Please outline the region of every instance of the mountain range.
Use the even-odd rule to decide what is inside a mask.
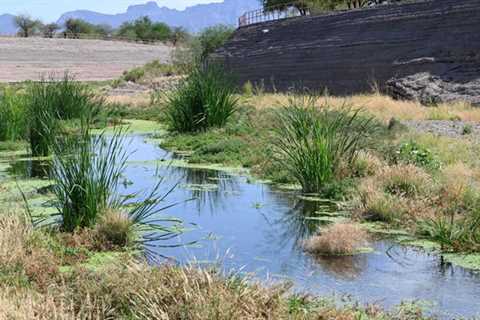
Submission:
[[[124,22],[132,21],[143,16],[148,16],[154,21],[159,22],[163,22],[171,26],[181,26],[192,32],[197,32],[207,27],[218,24],[236,25],[238,17],[247,11],[258,9],[260,6],[260,0],[224,0],[224,2],[218,3],[202,4],[188,7],[184,10],[178,10],[165,7],[160,7],[154,0],[140,5],[133,5],[129,7],[126,12],[117,14],[105,14],[87,10],[78,10],[65,13],[58,19],[57,24],[62,25],[70,18],[79,18],[94,24],[102,24],[109,25],[115,28],[120,26]],[[16,29],[13,23],[13,16],[8,14],[0,15],[0,34],[11,34],[15,33]]]
[[[0,15],[0,34],[14,34],[16,31],[16,29],[14,21],[15,16],[8,14],[2,14],[4,15]]]

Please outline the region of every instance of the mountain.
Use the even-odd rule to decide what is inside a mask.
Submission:
[[[163,22],[171,26],[182,26],[191,32],[197,32],[207,27],[218,24],[237,25],[237,20],[244,12],[260,8],[260,1],[256,0],[225,0],[221,3],[202,4],[189,7],[182,11],[159,6],[156,2],[152,1],[142,5],[134,5],[129,7],[125,13],[113,14],[104,14],[92,11],[84,10],[71,11],[63,14],[57,22],[59,24],[63,24],[70,18],[77,18],[82,19],[94,24],[106,24],[116,28],[126,21],[132,21],[143,16],[148,16],[154,21],[159,22]]]
[[[0,15],[0,35],[10,35],[16,33],[16,27],[14,21],[15,16],[8,14],[2,14],[4,15]]]

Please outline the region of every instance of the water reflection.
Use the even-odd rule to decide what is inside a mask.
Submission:
[[[313,261],[322,267],[323,270],[331,274],[336,277],[343,279],[348,279],[353,280],[362,274],[366,270],[368,261],[367,255],[363,254],[359,254],[352,256],[322,256],[320,255],[312,256]]]
[[[51,161],[43,160],[33,160],[27,159],[25,160],[21,160],[15,161],[10,163],[10,166],[8,170],[8,173],[13,176],[25,178],[46,178],[49,176],[51,169]]]

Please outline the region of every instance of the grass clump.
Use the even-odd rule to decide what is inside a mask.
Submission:
[[[171,131],[182,132],[196,132],[205,130],[214,127],[223,127],[237,109],[238,104],[238,100],[234,95],[234,86],[223,71],[218,66],[211,66],[204,68],[196,68],[189,74],[185,80],[180,83],[177,89],[167,95],[166,99],[165,114],[165,119]]]
[[[62,81],[56,81],[52,78],[48,80],[43,79],[38,82],[33,82],[28,85],[26,97],[27,123],[29,139],[32,154],[35,158],[36,156],[44,157],[50,154],[52,145],[56,136],[64,129],[63,125],[67,121],[78,119],[85,113],[96,114],[103,103],[103,100],[98,98],[87,86],[79,82],[75,81],[66,73]]]
[[[366,147],[369,136],[372,131],[374,124],[371,118],[362,116],[359,110],[343,109],[334,111],[327,106],[319,109],[315,108],[315,98],[303,98],[303,100],[292,100],[288,106],[278,113],[277,121],[278,125],[275,129],[275,136],[272,143],[277,153],[276,160],[278,166],[287,169],[301,186],[304,192],[311,193],[321,192],[325,184],[333,180],[343,166],[351,166],[360,151]]]
[[[116,132],[113,137],[108,138],[103,135],[97,136],[90,136],[90,130],[83,128],[78,136],[64,136],[57,138],[53,144],[55,158],[52,170],[52,178],[56,183],[52,189],[57,198],[56,206],[61,215],[61,223],[63,231],[72,232],[77,228],[93,227],[102,213],[109,208],[118,206],[115,196],[127,157],[121,146],[123,142],[121,132]]]
[[[15,93],[13,89],[7,88],[0,93],[0,141],[18,141],[24,139],[26,134],[26,123],[25,100],[24,96]]]
[[[368,242],[368,234],[362,227],[357,224],[351,223],[335,223],[323,229],[319,235],[313,237],[306,241],[305,246],[306,251],[314,254],[333,255],[352,255],[358,253],[360,249],[366,246]]]

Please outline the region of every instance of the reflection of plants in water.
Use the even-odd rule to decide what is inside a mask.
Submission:
[[[215,208],[217,207],[223,202],[224,198],[225,192],[237,190],[238,184],[236,180],[226,173],[221,171],[192,168],[170,167],[169,170],[174,170],[175,173],[181,176],[184,182],[183,185],[185,189],[189,190],[192,198],[197,199],[198,209],[203,205],[208,205],[212,213],[216,211]]]
[[[319,264],[325,271],[330,273],[338,277],[349,279],[353,279],[359,276],[366,267],[367,265],[367,259],[366,255],[362,254],[350,256],[312,256],[315,262]]]
[[[26,160],[24,161],[18,161],[11,163],[8,171],[11,175],[20,177],[29,178],[44,178],[48,177],[51,171],[51,161],[35,160]]]
[[[296,198],[292,208],[283,214],[281,218],[274,222],[276,224],[282,226],[283,233],[278,237],[284,246],[291,240],[293,240],[296,248],[302,244],[303,240],[317,233],[319,227],[327,223],[318,218],[318,211],[325,211],[326,207],[325,203],[318,201],[307,201]],[[334,211],[332,207],[332,212]]]

